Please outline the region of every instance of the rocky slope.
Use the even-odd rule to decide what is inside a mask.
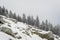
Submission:
[[[26,23],[18,22],[17,20],[10,18],[8,18],[4,16],[0,15],[0,40],[60,40],[60,37],[56,35],[55,35],[50,31],[46,31],[35,28],[33,26],[25,24]]]

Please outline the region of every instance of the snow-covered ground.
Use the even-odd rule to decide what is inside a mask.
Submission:
[[[46,31],[34,28],[34,27],[21,22],[16,22],[16,20],[12,21],[12,19],[11,18],[7,18],[2,16],[0,16],[1,18],[0,19],[3,19],[1,20],[0,20],[3,24],[0,23],[0,40],[48,40],[49,38],[54,38],[54,40],[60,40],[60,37],[57,37],[57,35],[52,35],[54,34],[50,31]],[[44,37],[44,35],[48,36],[48,38],[46,37]],[[9,19],[10,19],[10,20],[9,21]],[[41,37],[41,35],[42,35],[42,36]],[[50,39],[50,40],[51,40],[52,39]]]

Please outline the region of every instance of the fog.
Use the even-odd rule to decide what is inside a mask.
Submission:
[[[3,6],[9,10],[12,10],[12,12],[16,12],[15,13],[20,15],[21,16],[24,12],[27,16],[28,15],[34,16],[34,19],[38,14],[40,21],[44,20],[45,22],[46,18],[50,23],[54,24],[52,25],[60,24],[60,0],[0,0],[0,6],[3,7]]]

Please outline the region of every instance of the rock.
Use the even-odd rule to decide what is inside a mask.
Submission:
[[[14,34],[11,29],[5,27],[1,27],[0,30],[4,32],[4,33],[8,33],[7,34],[12,36],[15,37]]]

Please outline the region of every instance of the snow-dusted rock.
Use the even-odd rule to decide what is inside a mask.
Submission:
[[[56,35],[52,35],[54,34],[50,31],[45,31],[40,29],[34,28],[33,27],[33,26],[28,25],[21,22],[17,22],[15,19],[4,17],[6,16],[0,16],[0,22],[2,22],[3,24],[0,23],[0,40],[60,40],[59,36],[57,39],[55,36]],[[6,32],[7,32],[7,33],[6,34]],[[8,33],[9,33],[9,34],[8,35]],[[13,35],[15,36],[12,36]]]

